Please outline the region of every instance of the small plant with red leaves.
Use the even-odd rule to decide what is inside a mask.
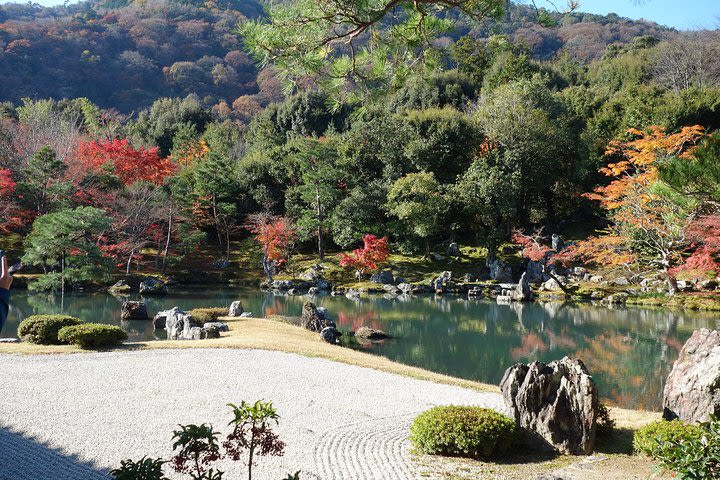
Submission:
[[[271,402],[264,402],[259,400],[252,404],[243,401],[240,405],[229,404],[233,411],[234,419],[229,423],[235,427],[223,444],[229,458],[236,461],[241,460],[247,451],[248,480],[252,480],[252,469],[256,456],[280,456],[284,454],[285,443],[280,440],[278,435],[272,430],[272,426],[278,424],[279,415]]]
[[[387,237],[379,238],[374,235],[369,234],[363,236],[364,247],[362,248],[353,250],[350,254],[340,254],[340,265],[346,267],[354,268],[364,275],[378,269],[379,266],[386,262],[389,256],[389,246]]]
[[[176,430],[173,435],[174,443],[173,450],[177,451],[170,463],[175,472],[187,474],[194,480],[222,480],[223,472],[215,470],[209,466],[222,457],[217,438],[219,434],[209,425],[204,424],[200,425],[180,425],[180,430]]]

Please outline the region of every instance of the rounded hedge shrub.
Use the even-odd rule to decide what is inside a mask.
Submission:
[[[668,442],[681,443],[685,441],[698,440],[702,437],[704,431],[700,426],[686,423],[679,420],[667,421],[661,420],[649,424],[637,430],[633,437],[633,446],[635,451],[655,458],[659,448],[663,443]]]
[[[85,324],[65,327],[60,330],[58,336],[61,341],[77,345],[84,349],[92,349],[108,347],[119,345],[128,338],[127,333],[119,326],[89,323]]]
[[[440,406],[421,413],[414,421],[410,428],[411,434],[410,438],[415,447],[424,453],[475,458],[482,457],[495,457],[504,454],[513,444],[517,437],[517,428],[513,420],[493,410],[478,407],[464,406]]]
[[[19,337],[23,340],[31,343],[48,345],[53,344],[60,344],[64,342],[58,338],[59,331],[64,327],[80,325],[84,322],[77,318],[66,315],[34,315],[27,318],[21,322],[18,328]]]
[[[188,312],[197,323],[203,325],[206,323],[218,321],[219,317],[224,317],[228,315],[228,308],[220,307],[214,307],[212,308],[201,308],[193,309]]]

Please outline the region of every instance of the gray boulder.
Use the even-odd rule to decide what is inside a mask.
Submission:
[[[251,312],[244,312],[239,315],[240,318],[251,318],[253,317],[253,313]]]
[[[544,290],[555,291],[562,290],[562,289],[559,282],[555,279],[553,278],[548,279],[543,285]],[[558,277],[562,280],[564,279],[560,277]]]
[[[146,307],[144,302],[138,301],[127,301],[122,304],[121,309],[121,320],[145,320],[149,319]]]
[[[225,332],[229,331],[229,327],[226,323],[222,322],[206,322],[203,326],[203,328],[207,330],[213,328],[217,330],[219,332]]]
[[[512,272],[511,267],[501,260],[500,259],[496,259],[488,265],[490,272],[490,278],[500,283],[512,283]]]
[[[327,280],[321,278],[317,278],[315,281],[315,288],[326,291],[331,289],[332,287],[332,283]]]
[[[167,332],[167,336],[168,340],[186,340],[193,339],[193,335],[191,329],[195,327],[200,327],[187,312],[180,310],[177,306],[172,309],[167,311],[158,312],[154,320],[154,324],[158,329],[160,324],[164,319],[164,327]]]
[[[371,340],[382,340],[388,338],[388,335],[384,332],[380,330],[373,329],[369,327],[363,326],[356,331],[354,335],[362,339]]]
[[[527,272],[524,272],[521,276],[520,281],[514,291],[512,295],[514,301],[532,301],[534,296],[529,283],[529,276]]]
[[[331,344],[336,344],[339,342],[339,338],[342,336],[342,332],[338,331],[334,326],[329,326],[323,328],[320,332],[320,338],[324,341]]]
[[[383,288],[387,294],[394,295],[398,295],[402,293],[402,290],[398,287],[394,285],[386,284],[388,285],[383,285]]]
[[[393,284],[394,280],[392,272],[389,270],[385,270],[371,275],[370,282],[381,284]]]
[[[529,261],[525,271],[528,275],[528,281],[532,283],[539,283],[543,282],[547,278],[543,271],[543,267],[541,263],[536,261]]]
[[[414,286],[408,283],[401,283],[397,285],[397,288],[404,294],[411,294],[413,291]]]
[[[301,325],[307,329],[316,332],[321,332],[324,328],[328,327],[330,322],[327,317],[327,313],[322,309],[318,309],[314,303],[307,301],[303,306],[301,317]]]
[[[240,301],[232,301],[230,308],[229,306],[228,316],[231,317],[241,317],[244,312],[243,307]]]
[[[628,278],[624,277],[618,277],[611,281],[611,283],[615,286],[626,286],[630,285],[630,282]]]
[[[443,271],[438,277],[433,280],[431,286],[434,291],[443,291],[447,289],[452,281],[452,271]]]
[[[516,364],[506,371],[500,385],[505,403],[510,409],[518,426],[522,428],[530,445],[541,450],[553,450],[563,454],[586,455],[593,451],[596,432],[596,421],[598,414],[598,394],[594,381],[581,361],[565,358],[546,364],[536,361],[528,365]]]
[[[109,287],[108,292],[116,294],[123,294],[132,292],[132,288],[125,280],[121,280]]]
[[[143,280],[139,285],[139,292],[144,295],[163,295],[168,293],[167,285],[161,281],[152,277],[148,277]]]
[[[663,406],[663,417],[669,420],[677,418],[686,422],[708,422],[710,415],[720,415],[720,331],[703,328],[694,332],[682,349],[665,384]]]
[[[311,295],[317,295],[320,293],[320,289],[317,287],[312,287],[308,290],[308,294]]]
[[[602,299],[601,303],[607,305],[624,305],[629,298],[629,294],[622,292],[616,293],[608,296]]]

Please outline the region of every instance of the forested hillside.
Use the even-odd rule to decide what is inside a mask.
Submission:
[[[491,260],[510,239],[530,247],[541,240],[516,236],[537,227],[588,234],[597,228],[614,227],[611,236],[594,237],[575,255],[614,260],[628,268],[640,268],[645,260],[668,271],[695,252],[708,254],[696,233],[714,222],[719,173],[713,164],[720,139],[714,132],[720,125],[720,40],[717,32],[672,33],[651,25],[594,17],[573,13],[556,17],[558,27],[546,29],[529,18],[496,23],[493,27],[510,33],[481,38],[470,35],[432,39],[433,68],[394,69],[390,82],[373,81],[373,91],[354,88],[352,74],[363,75],[386,64],[382,55],[357,69],[342,54],[305,65],[347,69],[333,89],[301,72],[294,80],[297,92],[285,98],[281,90],[282,65],[268,66],[256,77],[245,48],[252,52],[250,36],[242,46],[232,22],[260,13],[259,4],[237,3],[237,10],[179,4],[139,5],[97,11],[85,6],[36,11],[33,22],[20,20],[24,6],[5,6],[4,35],[37,26],[37,38],[7,42],[3,54],[3,95],[14,100],[0,105],[0,230],[27,237],[22,248],[26,263],[50,274],[36,286],[51,288],[102,277],[120,268],[128,272],[182,265],[189,253],[212,244],[217,265],[228,266],[234,242],[252,235],[271,243],[265,251],[267,272],[286,268],[293,252],[336,252],[361,245],[368,234],[386,238],[393,251],[424,255],[454,240],[482,247]],[[591,61],[572,55],[572,30],[594,28],[615,39],[635,33],[646,33],[601,48],[580,47]],[[523,41],[529,30],[562,39],[554,56]],[[282,27],[246,21],[256,30],[279,28],[281,43],[288,39]],[[53,97],[60,88],[65,99],[24,98],[32,85],[41,97]],[[141,72],[124,62],[129,58],[149,67]],[[467,31],[472,22],[458,17],[458,29]],[[118,59],[104,52],[117,42]],[[52,19],[51,12],[65,12],[67,20]],[[107,105],[138,113],[123,116]],[[67,273],[57,277],[58,257]],[[62,53],[73,44],[77,55]],[[69,80],[78,78],[87,90]]]
[[[224,112],[234,108],[242,118],[279,97],[279,85],[268,72],[259,73],[242,47],[242,39],[233,33],[235,28],[247,19],[262,16],[263,8],[259,0],[227,0],[203,2],[196,0],[151,0],[145,1],[109,0],[105,2],[89,2],[46,8],[31,4],[8,3],[0,7],[0,99],[18,103],[21,98],[63,98],[86,97],[103,108],[114,108],[124,113],[137,112],[159,98],[197,94],[206,108],[215,105]],[[609,44],[630,42],[633,37],[647,35],[660,39],[674,35],[671,30],[649,22],[630,21],[613,15],[605,16],[576,13],[563,16],[554,13],[558,24],[556,28],[543,27],[533,20],[531,10],[526,7],[513,7],[503,18],[477,22],[460,18],[451,37],[440,38],[439,42],[449,44],[466,34],[474,38],[485,38],[499,34],[507,35],[514,43],[525,45],[534,58],[549,59],[562,50],[571,57],[585,61],[599,59]]]

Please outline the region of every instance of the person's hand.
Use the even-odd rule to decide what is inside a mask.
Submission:
[[[9,272],[9,268],[7,262],[7,257],[3,256],[1,261],[0,280],[0,288],[9,289],[12,283],[13,278]]]

